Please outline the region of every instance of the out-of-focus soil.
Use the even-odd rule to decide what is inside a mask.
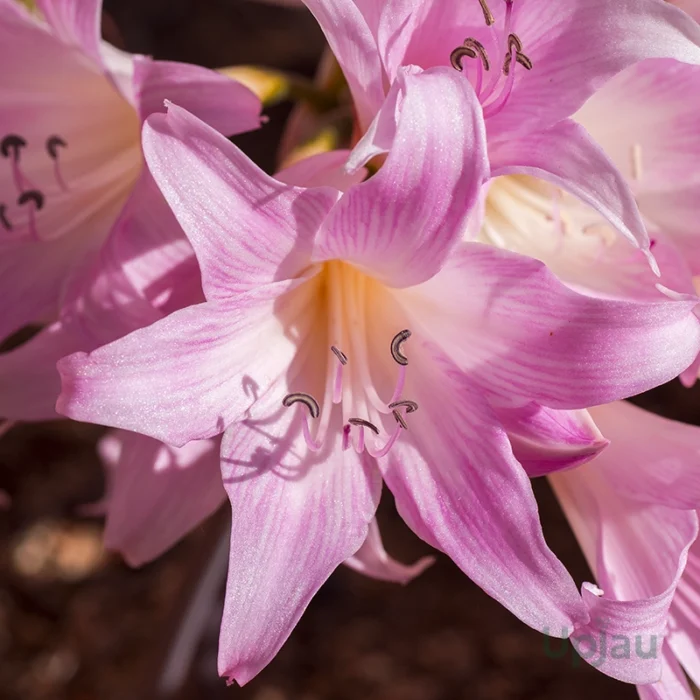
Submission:
[[[543,636],[525,626],[473,584],[444,556],[438,555],[436,564],[406,588],[369,580],[343,567],[321,589],[277,659],[245,688],[227,687],[216,673],[216,646],[221,607],[211,610],[193,664],[180,691],[168,696],[157,691],[167,652],[192,589],[225,525],[225,513],[214,517],[161,559],[135,572],[100,547],[101,519],[80,517],[79,505],[95,501],[102,495],[103,477],[93,449],[101,429],[64,422],[14,428],[0,443],[0,487],[11,496],[11,505],[0,513],[0,700],[155,700],[166,697],[182,700],[449,700],[574,700],[592,697],[624,699],[637,697],[634,689],[600,675],[557,641],[546,647]],[[105,0],[123,44],[131,51],[214,66],[246,62],[312,72],[323,45],[322,36],[306,12],[230,0]],[[578,547],[545,481],[535,483],[548,541],[579,582],[591,579]],[[386,497],[379,514],[388,550],[407,562],[431,551],[406,529]],[[658,391],[650,401],[658,410],[693,421],[699,396],[675,386]],[[286,110],[274,110],[271,124],[240,143],[268,170],[274,161],[272,146]]]

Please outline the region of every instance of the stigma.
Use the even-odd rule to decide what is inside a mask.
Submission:
[[[525,53],[522,41],[518,35],[511,31],[513,0],[504,0],[506,6],[504,24],[501,33],[495,28],[496,21],[485,0],[478,0],[484,15],[485,22],[491,31],[494,45],[504,58],[499,71],[492,71],[492,62],[484,45],[473,37],[466,38],[463,43],[450,53],[450,62],[452,67],[461,72],[465,71],[464,58],[475,59],[473,81],[476,94],[482,105],[485,118],[495,116],[503,110],[511,95],[515,79],[515,63],[529,72],[533,67],[533,62]],[[484,80],[489,75],[489,81]]]
[[[409,429],[406,415],[418,411],[418,404],[414,401],[402,398],[409,360],[404,351],[404,345],[411,335],[411,330],[405,329],[395,335],[390,344],[389,351],[397,369],[396,383],[391,396],[385,403],[373,402],[376,414],[393,417],[395,424],[393,430],[385,431],[383,423],[369,415],[351,416],[344,420],[341,438],[343,451],[353,447],[358,454],[365,452],[376,459],[387,455],[399,438],[402,431]],[[302,413],[302,430],[305,441],[309,450],[316,452],[322,448],[326,437],[325,433],[329,424],[328,414],[333,405],[343,403],[343,374],[351,359],[338,346],[332,345],[329,349],[337,362],[332,382],[330,405],[321,407],[316,399],[311,394],[300,392],[289,393],[281,400],[284,407],[290,409],[297,405]],[[319,426],[312,436],[312,421]],[[356,404],[351,397],[350,404],[352,410]]]

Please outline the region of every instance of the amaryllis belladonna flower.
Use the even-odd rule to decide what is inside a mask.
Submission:
[[[143,161],[140,145],[140,123],[153,111],[162,111],[164,98],[176,100],[228,135],[258,127],[260,103],[245,87],[209,70],[185,64],[157,61],[121,52],[100,39],[101,0],[38,0],[39,18],[14,0],[0,0],[0,63],[5,66],[0,77],[0,285],[0,341],[23,325],[55,317],[67,278],[91,252],[100,247],[142,175]]]
[[[401,514],[418,535],[450,555],[469,576],[531,626],[555,631],[595,628],[570,576],[544,543],[527,473],[515,459],[499,414],[516,423],[535,403],[553,410],[581,408],[636,393],[677,374],[695,358],[700,338],[693,300],[664,298],[646,303],[600,300],[568,290],[538,262],[480,244],[460,242],[471,208],[489,174],[481,106],[454,68],[400,70],[376,123],[374,145],[353,159],[361,164],[382,144],[389,154],[377,175],[342,192],[330,186],[299,188],[266,176],[219,134],[176,106],[148,121],[143,142],[150,168],[193,245],[201,270],[206,303],[184,309],[89,354],[78,353],[58,363],[65,386],[57,408],[70,417],[137,431],[176,445],[224,433],[221,451],[222,471],[233,514],[230,569],[220,651],[220,672],[243,683],[256,674],[282,645],[311,597],[336,566],[354,555],[368,538],[383,478],[396,498]],[[556,422],[541,420],[538,430],[556,434]]]

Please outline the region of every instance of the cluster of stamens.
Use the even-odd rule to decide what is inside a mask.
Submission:
[[[531,71],[533,63],[523,50],[523,44],[518,35],[510,31],[512,15],[513,0],[504,0],[506,4],[505,24],[503,33],[500,37],[494,27],[495,19],[488,6],[486,0],[479,0],[486,24],[493,33],[496,46],[502,45],[504,53],[502,71],[505,81],[501,81],[501,73],[493,73],[488,83],[484,86],[484,75],[491,72],[491,61],[483,44],[473,37],[469,37],[458,47],[450,53],[450,64],[461,73],[464,69],[463,62],[465,58],[476,59],[476,74],[475,91],[483,106],[485,118],[499,113],[505,106],[513,89],[515,72],[512,68],[514,62]],[[498,83],[502,82],[500,94],[496,94]]]
[[[20,164],[22,150],[28,147],[27,139],[15,134],[9,134],[0,141],[0,155],[10,161],[14,183],[17,191],[17,198],[16,203],[19,208],[26,209],[28,218],[28,226],[31,237],[35,240],[39,240],[36,225],[36,215],[45,205],[46,197],[44,193],[36,187],[22,171]],[[59,149],[67,147],[66,141],[58,135],[51,135],[45,142],[45,149],[49,157],[54,163],[54,175],[59,188],[64,191],[68,189],[61,172],[59,160]],[[0,224],[6,231],[11,232],[14,228],[13,222],[8,213],[8,205],[0,201]]]
[[[391,413],[398,426],[382,447],[372,448],[365,444],[365,430],[369,430],[378,437],[382,431],[368,419],[357,417],[349,417],[343,428],[343,450],[350,448],[350,434],[353,427],[358,428],[357,452],[361,453],[366,449],[371,456],[378,458],[386,455],[399,437],[401,431],[409,429],[404,415],[418,411],[418,405],[415,401],[401,399],[405,382],[408,359],[403,353],[402,346],[411,335],[410,330],[403,330],[392,338],[390,349],[392,357],[399,367],[397,382],[390,401],[385,405],[385,413]],[[317,451],[322,447],[322,440],[314,440],[311,434],[308,417],[314,420],[319,418],[321,411],[318,401],[310,394],[296,391],[285,396],[282,402],[287,409],[297,403],[302,404],[305,408],[302,427],[305,440],[310,450]],[[332,403],[337,404],[342,401],[342,381],[343,369],[348,363],[348,357],[344,352],[335,346],[330,347],[338,362],[333,389]]]

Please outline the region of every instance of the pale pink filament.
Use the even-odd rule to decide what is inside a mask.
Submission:
[[[323,442],[322,440],[317,441],[319,442],[314,441],[311,435],[308,421],[308,417],[304,411],[303,416],[303,423],[302,423],[304,439],[308,447],[311,451],[316,452],[320,450],[322,446]]]
[[[333,390],[333,395],[332,400],[333,404],[339,404],[342,400],[342,389],[343,369],[344,365],[338,360],[338,365],[336,371]]]
[[[387,405],[386,412],[389,412],[388,404],[391,404],[399,400],[403,391],[405,383],[406,375],[406,365],[399,365],[399,370],[397,379],[397,383],[393,394],[390,400]]]
[[[402,429],[398,424],[396,429],[387,442],[384,446],[377,451],[374,451],[368,448],[369,454],[374,458],[380,458],[385,456],[391,449],[398,438],[400,433]]]

